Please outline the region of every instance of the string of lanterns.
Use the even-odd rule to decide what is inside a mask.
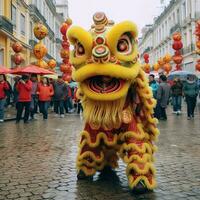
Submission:
[[[143,69],[145,72],[146,73],[150,73],[151,67],[150,69],[149,58],[149,54],[147,53],[146,52],[143,56],[145,64],[143,65]]]
[[[196,52],[199,56],[200,54],[200,21],[199,19],[196,23],[195,32],[194,34],[196,35],[196,45],[197,49]],[[195,66],[197,71],[200,71],[200,59],[198,59],[197,62],[196,66]]]
[[[70,48],[70,44],[66,35],[67,31],[71,25],[72,24],[72,20],[68,18],[61,26],[60,29],[61,34],[63,35],[62,38],[62,44],[61,42],[62,47],[60,51],[60,55],[63,60],[62,59],[63,63],[60,66],[60,71],[64,73],[63,74],[62,77],[64,81],[70,82],[72,77],[72,66],[70,62],[69,61]]]
[[[15,68],[19,67],[19,66],[24,60],[20,52],[24,49],[23,48],[21,44],[22,43],[16,42],[14,44],[13,42],[12,48],[15,53],[13,57],[13,61],[15,64],[16,65]]]
[[[48,29],[41,23],[43,22],[38,22],[34,27],[34,33],[35,37],[40,41],[34,46],[33,51],[33,52],[35,56],[38,60],[37,59],[36,65],[42,68],[44,68],[52,70],[56,67],[56,61],[54,59],[50,59],[48,62],[48,63],[44,60],[43,59],[47,53],[47,48],[42,42],[42,41],[48,34]]]
[[[181,49],[183,48],[182,37],[180,33],[178,32],[177,32],[173,34],[172,39],[173,37],[173,42],[172,47],[175,51],[175,55],[172,58],[174,62],[175,64],[176,62],[176,70],[182,70],[181,65],[183,60],[183,56],[181,54]]]

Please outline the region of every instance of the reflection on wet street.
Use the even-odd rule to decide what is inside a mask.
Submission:
[[[77,145],[79,138],[79,133],[83,126],[79,115],[69,115],[62,119],[51,116],[48,121],[43,121],[40,115],[38,119],[28,124],[15,124],[13,121],[0,124],[0,199],[36,199],[42,199],[71,200],[75,199],[82,200],[99,200],[108,199],[116,200],[124,199],[128,200],[137,199],[199,199],[200,193],[200,158],[199,154],[200,150],[200,120],[199,111],[194,120],[188,121],[185,115],[177,116],[171,114],[171,110],[169,110],[169,118],[167,122],[160,122],[159,126],[161,133],[158,144],[159,150],[156,155],[156,161],[158,188],[152,193],[137,195],[132,194],[129,190],[125,172],[125,166],[120,160],[120,166],[118,170],[106,175],[97,174],[92,181],[77,181],[75,164],[77,149]]]

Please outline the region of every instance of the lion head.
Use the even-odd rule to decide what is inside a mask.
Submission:
[[[105,14],[100,11],[93,16],[94,23],[89,31],[87,31],[80,27],[76,26],[70,28],[68,32],[68,37],[74,48],[71,52],[70,60],[74,67],[73,77],[79,84],[80,89],[83,94],[83,101],[88,105],[84,105],[86,112],[86,121],[96,125],[98,127],[102,126],[107,128],[108,127],[117,128],[121,123],[121,115],[129,89],[138,75],[141,68],[141,66],[138,60],[137,36],[138,34],[136,25],[128,20],[115,25],[113,21],[108,20]]]

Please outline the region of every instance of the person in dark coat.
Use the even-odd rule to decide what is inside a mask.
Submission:
[[[55,111],[58,116],[59,114],[62,119],[64,116],[64,102],[66,94],[67,89],[67,85],[66,84],[62,78],[62,76],[58,76],[58,80],[55,82],[53,86],[54,86],[54,98],[53,96],[54,101]]]
[[[187,115],[189,121],[192,118],[194,118],[194,111],[196,106],[197,98],[199,91],[198,85],[196,81],[193,76],[188,76],[187,79],[188,80],[184,83],[183,90],[186,100],[187,106]]]
[[[177,115],[181,114],[181,105],[182,101],[183,89],[183,85],[180,79],[176,79],[175,78],[174,83],[171,87],[172,100],[173,104],[173,113],[177,114]]]
[[[167,120],[166,110],[168,103],[170,95],[170,86],[167,82],[167,77],[165,75],[161,75],[160,78],[160,82],[157,92],[157,97],[156,95],[157,102],[158,114],[157,118],[160,120]]]

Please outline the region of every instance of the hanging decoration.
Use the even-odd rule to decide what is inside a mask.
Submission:
[[[72,77],[72,66],[69,61],[70,47],[70,45],[67,37],[66,36],[67,31],[71,25],[72,24],[72,20],[69,18],[61,25],[60,30],[61,34],[63,35],[62,40],[63,40],[61,44],[62,48],[60,51],[60,56],[63,60],[63,62],[60,66],[60,70],[63,74],[62,77],[64,81],[70,82]]]
[[[19,66],[24,60],[20,52],[24,49],[23,48],[21,44],[22,43],[16,42],[14,44],[13,42],[12,48],[15,53],[13,57],[13,61],[15,64],[16,65],[15,68],[19,67]]]
[[[160,68],[160,66],[157,61],[153,66],[153,70],[157,72]]]
[[[200,21],[199,19],[196,23],[195,32],[194,34],[196,35],[196,49],[197,47],[196,52],[199,56],[200,54]],[[199,71],[200,73],[200,59],[198,59],[197,62],[196,66],[195,66],[197,71]]]
[[[36,63],[36,65],[42,68],[47,68],[47,70],[49,66],[48,66],[47,62],[43,60],[43,59],[47,53],[47,49],[45,45],[42,42],[42,41],[48,34],[48,29],[41,23],[43,22],[39,22],[35,25],[34,29],[34,33],[35,37],[40,41],[34,46],[33,51],[33,52],[35,56],[38,60]]]
[[[163,69],[168,75],[169,73],[172,69],[172,67],[170,63],[171,59],[171,55],[170,54],[166,54],[163,58],[163,64],[164,62],[163,67]]]
[[[176,65],[176,70],[182,70],[181,65],[183,60],[183,56],[181,54],[181,49],[183,48],[182,37],[180,33],[178,32],[177,32],[173,34],[173,42],[172,47],[175,51],[175,53],[173,57],[172,58],[174,62]]]
[[[150,69],[149,58],[149,54],[147,53],[146,52],[143,56],[145,64],[143,65],[143,69],[145,72],[146,73],[150,73]]]

